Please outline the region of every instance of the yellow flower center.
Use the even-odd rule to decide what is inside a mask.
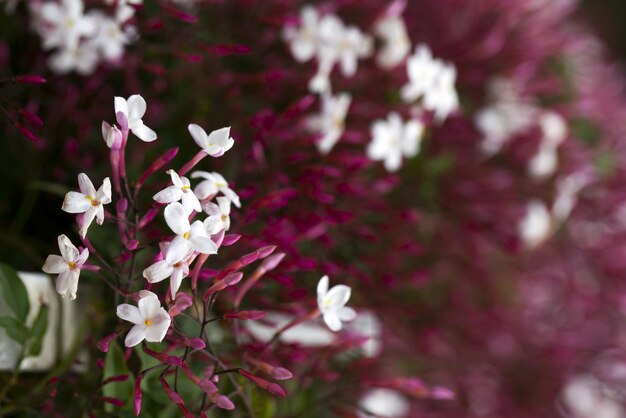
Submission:
[[[221,218],[222,221],[225,222],[227,221],[228,217],[227,215],[222,215]]]
[[[145,321],[145,325],[148,326],[152,325],[152,321],[150,319],[146,319]]]
[[[86,195],[85,194],[85,198],[89,200],[92,206],[98,206],[100,204],[99,200],[93,198],[93,197]]]
[[[216,187],[221,188],[227,186],[225,183],[216,183]]]
[[[177,268],[181,267],[181,263],[180,261],[176,263],[172,266],[176,268]]]
[[[76,267],[76,263],[74,262],[68,262],[67,264],[70,269],[75,269]]]
[[[183,238],[186,239],[188,239],[190,235],[190,231],[187,232],[186,231],[183,235]]]
[[[191,186],[190,186],[184,185],[186,186],[182,186],[181,188],[183,192],[185,192],[191,189]]]

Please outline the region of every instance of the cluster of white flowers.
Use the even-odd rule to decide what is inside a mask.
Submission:
[[[533,128],[538,127],[541,135],[537,153],[531,158],[528,164],[528,173],[535,178],[544,178],[553,174],[558,169],[558,146],[566,140],[568,133],[566,122],[562,116],[553,111],[541,109],[533,103],[521,97],[520,93],[512,81],[507,79],[497,78],[489,82],[488,91],[490,104],[478,111],[475,117],[475,123],[482,136],[481,149],[487,155],[492,155],[497,153],[515,136],[529,132]]]
[[[119,61],[124,54],[125,46],[133,41],[136,37],[136,29],[128,21],[134,16],[136,7],[142,5],[142,0],[106,0],[107,5],[116,5],[114,15],[109,17],[102,9],[93,9],[85,12],[83,0],[51,0],[42,2],[29,2],[33,28],[40,36],[43,50],[53,50],[48,62],[49,66],[54,72],[63,74],[75,71],[83,76],[93,73],[100,62],[112,62]]]
[[[330,79],[335,64],[339,63],[342,74],[347,77],[353,76],[357,70],[358,59],[368,58],[372,53],[373,37],[362,32],[357,27],[345,25],[336,15],[330,14],[321,15],[315,7],[305,6],[301,11],[300,26],[287,26],[284,30],[284,37],[296,61],[303,62],[315,59],[317,63],[317,72],[309,83],[309,90],[320,95],[321,111],[307,119],[308,129],[320,137],[316,144],[322,155],[330,152],[345,131],[345,123],[353,97],[347,92],[333,94]],[[456,70],[453,65],[434,58],[426,45],[418,45],[414,54],[407,58],[411,49],[411,43],[402,15],[404,7],[403,2],[393,2],[373,25],[372,34],[381,40],[381,46],[376,56],[376,62],[381,69],[389,71],[406,61],[408,83],[399,90],[404,101],[411,106],[410,111],[411,115],[420,115],[425,111],[433,112],[436,121],[442,122],[459,107],[459,99],[455,88]],[[383,160],[388,171],[396,171],[401,167],[402,157],[414,157],[419,151],[419,146],[424,130],[424,124],[419,116],[413,116],[405,123],[396,112],[391,112],[386,120],[375,120],[371,126],[372,141],[366,154],[373,160]]]

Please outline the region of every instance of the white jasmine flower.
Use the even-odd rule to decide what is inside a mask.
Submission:
[[[198,146],[199,146],[209,155],[215,157],[220,157],[234,145],[234,139],[230,135],[230,127],[227,127],[216,130],[207,135],[205,130],[196,124],[189,124],[188,129],[192,137]]]
[[[188,276],[190,268],[189,267],[189,259],[192,255],[192,251],[190,251],[179,261],[175,261],[172,257],[172,253],[167,251],[171,243],[161,243],[161,253],[165,256],[163,260],[158,261],[145,269],[144,268],[143,275],[149,283],[157,283],[169,277],[170,279],[170,289],[171,297],[174,299],[183,279]]]
[[[563,390],[563,400],[568,412],[572,418],[623,418],[626,412],[622,406],[619,397],[613,387],[612,387],[590,375],[581,375],[575,376],[568,381]]]
[[[122,29],[120,22],[107,16],[103,13],[95,12],[91,14],[96,22],[97,30],[91,41],[93,46],[98,49],[105,60],[112,61],[120,59],[123,55],[126,44],[130,43],[131,37],[131,33]]]
[[[117,126],[111,125],[105,121],[103,121],[101,127],[102,135],[105,142],[109,148],[114,149],[120,149],[122,144],[122,133]]]
[[[575,173],[558,180],[556,184],[556,194],[552,209],[552,213],[555,219],[561,222],[567,219],[576,205],[580,190],[588,184],[590,180],[588,175],[584,173]]]
[[[542,132],[542,137],[537,154],[530,160],[528,168],[530,174],[535,177],[543,177],[551,175],[556,171],[558,163],[558,157],[557,150],[559,145],[566,139],[567,133],[567,128],[565,120],[558,114],[551,111],[541,113],[539,121],[539,126]]]
[[[456,79],[456,70],[452,64],[448,64],[438,59],[434,59],[430,50],[426,45],[421,44],[416,47],[415,53],[408,58],[407,63],[408,82],[401,90],[401,95],[404,101],[409,103],[423,97],[423,107],[434,112],[436,120],[443,120],[453,111],[458,108],[458,95],[454,86]]]
[[[359,418],[365,418],[374,416],[380,418],[403,418],[409,415],[410,409],[410,405],[407,399],[398,392],[390,389],[382,388],[376,388],[368,391],[359,402],[360,407],[369,414],[358,412]]]
[[[216,254],[218,248],[216,244],[210,239],[202,222],[199,220],[190,225],[187,213],[182,204],[178,202],[168,204],[164,210],[164,214],[166,222],[171,229],[177,236],[172,240],[170,245],[165,254],[166,258],[174,262],[181,261],[190,250],[205,254]]]
[[[202,210],[199,200],[191,189],[190,182],[186,177],[179,177],[177,173],[173,170],[168,170],[167,173],[170,174],[173,185],[168,187],[154,195],[153,199],[158,202],[164,204],[168,204],[173,202],[182,201],[182,204],[187,214],[191,214],[192,211],[200,212]]]
[[[78,283],[81,268],[89,256],[89,252],[87,248],[84,249],[79,253],[78,249],[74,246],[66,235],[60,235],[58,238],[58,244],[61,256],[55,255],[49,255],[46,260],[42,270],[49,274],[59,274],[56,283],[56,289],[59,294],[64,297],[68,297],[72,300],[76,299]]]
[[[240,198],[233,190],[229,188],[228,183],[221,174],[214,172],[196,171],[191,174],[191,178],[201,178],[206,179],[199,183],[194,190],[195,195],[201,200],[204,200],[220,192],[232,202],[235,206],[239,208],[241,207]]]
[[[226,197],[218,197],[217,200],[218,204],[210,202],[203,204],[203,210],[210,216],[204,221],[204,225],[209,235],[213,235],[223,230],[227,232],[230,227],[230,216],[231,207],[230,209],[231,201]]]
[[[96,24],[92,18],[83,14],[84,4],[82,0],[61,0],[60,2],[50,1],[44,2],[38,10],[38,15],[36,21],[37,28],[42,38],[42,49],[47,50],[57,47],[64,49],[76,49],[82,36],[90,36],[96,31]]]
[[[167,311],[163,308],[157,296],[153,293],[146,290],[141,290],[137,308],[129,304],[122,304],[117,306],[117,317],[135,324],[131,329],[127,335],[124,342],[126,347],[132,347],[138,344],[145,339],[147,342],[161,342],[164,338],[171,323],[171,319]]]
[[[345,306],[349,299],[351,294],[351,288],[345,285],[337,285],[328,291],[329,279],[326,274],[320,280],[317,287],[317,303],[324,320],[328,327],[333,331],[339,331],[342,327],[342,321],[352,321],[356,316],[356,312],[351,308]]]
[[[386,169],[391,172],[396,171],[401,167],[403,156],[409,158],[415,156],[419,152],[424,126],[419,120],[411,120],[405,123],[397,113],[393,112],[388,115],[387,120],[378,120],[373,123],[371,128],[372,140],[367,149],[367,154],[369,158],[375,161],[383,160]]]
[[[289,43],[290,49],[295,59],[300,62],[304,62],[309,60],[314,57],[317,51],[318,43],[318,35],[319,15],[316,9],[310,6],[306,6],[302,8],[300,16],[300,28],[289,26],[284,29],[283,34],[285,41]]]
[[[383,45],[376,58],[379,66],[385,69],[392,69],[402,62],[410,52],[411,44],[404,21],[401,16],[386,16],[375,23],[374,32],[382,39]]]
[[[519,234],[526,247],[530,249],[535,248],[546,240],[550,234],[552,229],[552,218],[550,212],[544,203],[536,200],[534,200],[528,203],[526,215],[519,224]]]
[[[59,74],[65,74],[74,71],[82,75],[89,75],[94,72],[100,60],[97,50],[93,44],[89,41],[85,41],[76,46],[59,49],[49,56],[48,60],[48,64],[52,71]]]
[[[66,195],[61,209],[69,213],[84,213],[82,225],[79,231],[80,236],[84,238],[89,227],[95,216],[97,224],[102,225],[104,218],[104,210],[103,205],[108,204],[112,201],[111,194],[111,184],[108,177],[104,179],[101,187],[96,191],[91,181],[85,173],[79,173],[78,180],[80,192],[69,191]]]
[[[147,108],[146,102],[141,95],[132,95],[127,100],[121,97],[114,97],[114,104],[115,112],[122,112],[126,117],[128,121],[128,126],[134,135],[144,142],[151,142],[157,139],[157,136],[155,132],[144,124],[141,118],[143,117]]]
[[[343,134],[345,129],[345,121],[351,102],[351,96],[347,93],[342,93],[337,95],[323,94],[321,97],[321,110],[320,114],[310,117],[307,121],[307,125],[310,130],[323,136],[316,143],[318,150],[323,154],[327,154],[332,149]]]

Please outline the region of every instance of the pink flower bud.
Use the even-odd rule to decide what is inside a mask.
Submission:
[[[23,75],[21,76],[17,76],[13,78],[14,83],[19,83],[38,84],[42,84],[47,82],[48,81],[44,78],[38,75]]]
[[[237,242],[241,237],[241,235],[233,234],[227,234],[229,235],[225,235],[222,244],[222,246],[230,246]]]
[[[169,312],[170,316],[173,318],[178,315],[193,304],[192,298],[188,294],[179,291],[176,296],[173,307],[170,307]]]
[[[146,347],[143,347],[143,351],[147,354],[165,364],[176,366],[182,366],[182,360],[178,357],[174,356],[170,356],[164,353],[158,353],[153,351]]]
[[[128,207],[128,200],[125,198],[121,198],[116,204],[116,211],[119,213],[123,213],[127,211]]]
[[[43,126],[43,122],[41,118],[37,115],[29,111],[24,109],[20,109],[19,112],[22,117],[32,124],[38,126]]]
[[[222,279],[226,285],[231,286],[238,283],[242,278],[244,273],[240,272],[235,272],[237,273],[231,273]]]
[[[134,387],[134,412],[136,416],[139,416],[141,410],[142,394],[141,388],[140,386],[144,375],[143,374],[139,374],[136,379]]]
[[[227,410],[232,410],[236,407],[235,406],[229,398],[224,395],[220,394],[212,398],[212,401],[220,408]]]
[[[261,263],[260,269],[261,269],[266,272],[272,270],[277,267],[277,266],[282,260],[285,256],[287,254],[283,253],[279,253],[270,256]]]
[[[129,251],[133,251],[138,247],[139,241],[137,240],[131,240],[127,243],[126,247]]]
[[[211,237],[211,239],[219,248],[222,244],[224,239],[225,233],[223,229],[216,234]]]
[[[111,397],[106,397],[104,396],[100,398],[103,402],[107,403],[120,407],[124,406],[124,402],[117,398]]]
[[[272,245],[270,246],[266,246],[259,249],[257,251],[259,255],[259,258],[264,258],[268,256],[274,252],[277,247],[277,246]]]
[[[283,397],[287,395],[286,394],[283,388],[279,385],[268,381],[252,374],[240,368],[239,373],[249,380],[256,384],[259,387],[265,390],[274,395]]]
[[[257,310],[247,310],[236,312],[231,313],[227,313],[222,316],[226,319],[252,320],[257,320],[262,318],[266,316],[266,312]]]
[[[274,379],[279,380],[287,380],[292,378],[293,374],[288,370],[284,368],[280,367],[274,367],[271,373],[271,375]]]
[[[39,138],[32,132],[30,130],[19,124],[16,124],[16,127],[18,130],[25,138],[35,142],[39,141]]]
[[[187,418],[193,418],[193,414],[187,409],[181,396],[170,387],[166,380],[162,377],[160,377],[159,380],[164,390],[172,402],[174,402],[184,415]]]
[[[129,127],[128,126],[128,120],[126,116],[123,112],[117,112],[116,115],[116,120],[117,122],[120,126],[122,130],[127,131],[128,131]]]
[[[130,375],[124,374],[122,375],[120,375],[112,376],[106,379],[102,382],[102,385],[105,385],[112,382],[117,382],[124,381],[128,380],[129,376]]]
[[[167,151],[154,161],[151,165],[142,175],[137,182],[137,187],[141,187],[146,180],[153,174],[162,168],[166,164],[172,160],[177,154],[180,148],[176,147]]]
[[[138,229],[142,229],[143,228],[155,219],[158,214],[159,209],[157,208],[151,208],[140,220],[137,227]]]
[[[431,394],[430,394],[433,399],[444,400],[451,400],[455,398],[455,396],[454,392],[447,388],[439,386],[436,386],[431,389]]]
[[[119,332],[115,332],[110,334],[106,336],[97,343],[97,348],[102,352],[108,352],[109,344],[120,334]]]

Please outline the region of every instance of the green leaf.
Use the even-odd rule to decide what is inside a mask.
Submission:
[[[122,350],[117,342],[113,342],[109,345],[109,349],[105,357],[103,372],[103,380],[113,376],[122,375],[129,375],[129,380],[118,382],[112,382],[102,386],[102,390],[103,396],[112,397],[122,400],[125,404],[125,408],[132,407],[132,399],[134,387],[134,377],[129,371]],[[119,412],[119,409],[113,405],[106,403],[105,410],[110,413]]]
[[[36,356],[40,354],[42,346],[42,341],[46,331],[48,323],[48,313],[49,309],[47,305],[42,304],[36,317],[30,329],[30,334],[29,336],[30,340],[28,353],[30,355]]]
[[[16,318],[8,316],[0,317],[0,328],[3,328],[8,336],[12,339],[20,344],[24,345],[28,336],[28,329],[19,321]]]
[[[18,276],[16,271],[11,267],[0,262],[0,291],[4,300],[21,323],[24,323],[28,314],[30,307],[27,291],[22,281]]]

